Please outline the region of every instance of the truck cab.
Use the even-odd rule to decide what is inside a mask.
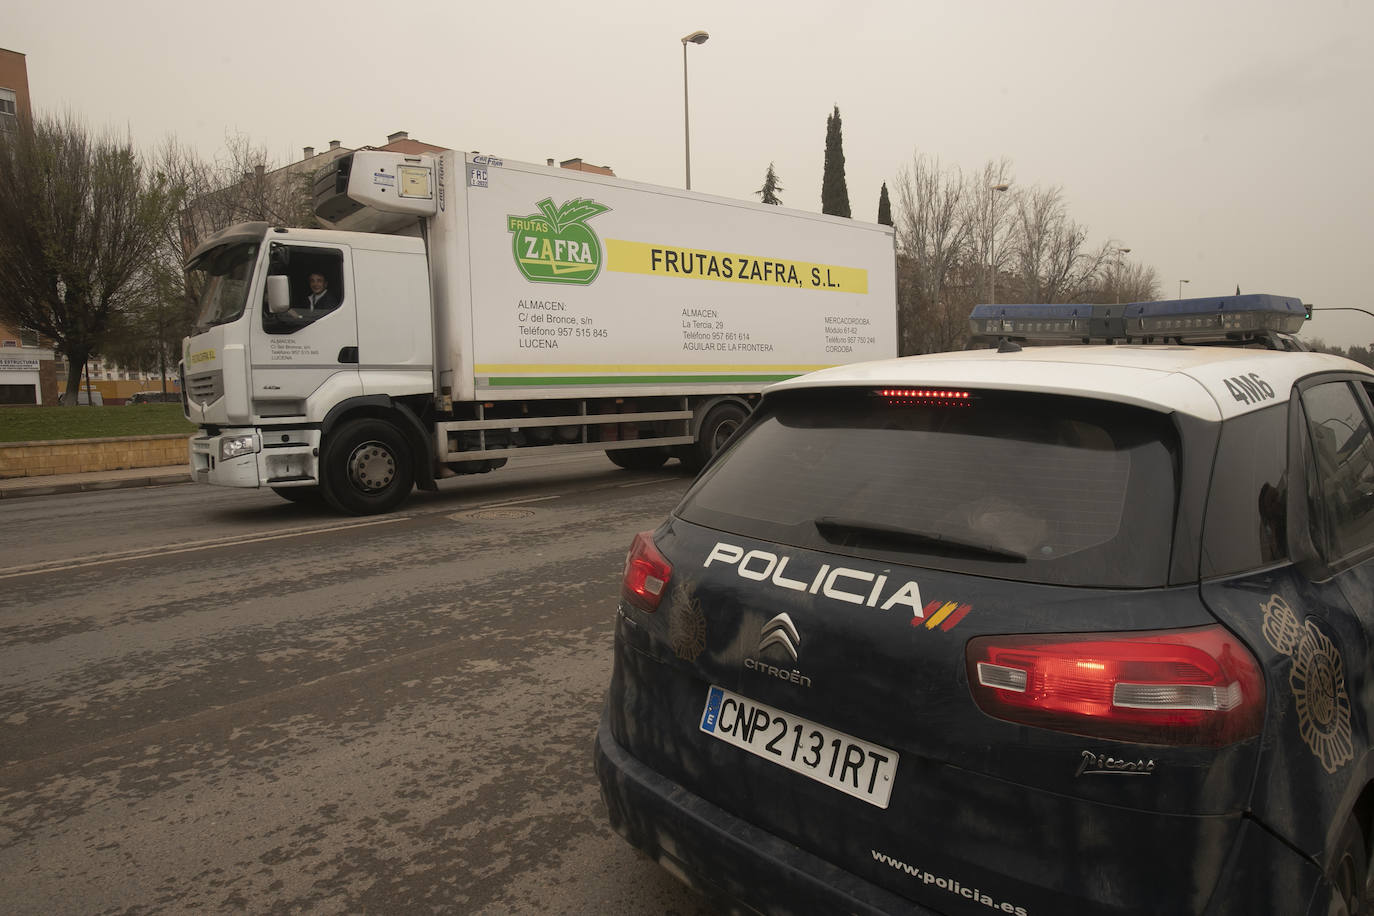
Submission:
[[[187,416],[203,430],[191,443],[192,474],[197,481],[233,486],[272,487],[287,496],[320,486],[319,455],[323,434],[343,412],[377,401],[427,400],[432,391],[433,341],[424,250],[419,238],[319,230],[284,229],[253,223],[236,225],[205,242],[188,260],[188,285],[200,306],[193,334],[184,341],[183,366]],[[326,294],[314,308],[310,301],[312,276],[325,284]]]

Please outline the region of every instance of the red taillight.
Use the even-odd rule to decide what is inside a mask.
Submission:
[[[1010,721],[1089,736],[1149,744],[1222,746],[1260,733],[1264,704],[1264,682],[1256,660],[1238,640],[1219,626],[1132,634],[1076,634],[980,637],[970,641],[966,654],[969,682],[976,702],[987,714]]]
[[[627,602],[651,613],[657,609],[671,577],[672,567],[655,546],[651,532],[646,531],[636,535],[627,556],[622,585],[622,596]]]

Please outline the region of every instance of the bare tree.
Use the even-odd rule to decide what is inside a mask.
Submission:
[[[181,339],[187,335],[195,319],[194,297],[187,295],[182,267],[186,256],[213,234],[238,222],[259,221],[287,227],[316,226],[310,207],[313,170],[298,163],[278,168],[263,148],[241,134],[227,134],[223,151],[215,160],[207,161],[172,136],[165,140],[152,159],[152,167],[159,179],[175,194],[178,205],[163,223],[157,251],[148,262],[147,292],[138,308],[120,315],[111,330],[104,354],[126,368],[157,370],[164,379],[178,358]]]
[[[1036,187],[1016,194],[1014,255],[1020,287],[1020,301],[1053,303],[1082,301],[1091,292],[1100,272],[1115,251],[1109,242],[1094,251],[1083,250],[1088,230],[1068,218],[1060,187],[1043,188]]]
[[[1148,301],[1157,300],[1162,297],[1162,288],[1155,267],[1134,262],[1123,275],[1122,301]]]
[[[1060,187],[1012,188],[1012,164],[1005,158],[985,163],[979,171],[966,175],[956,169],[942,170],[938,162],[917,154],[895,183],[899,317],[899,352],[906,354],[954,349],[966,344],[968,311],[979,301],[1052,303],[1138,301],[1159,297],[1159,282],[1153,268],[1120,260],[1123,250],[1113,241],[1089,248],[1087,229],[1069,218]]]
[[[181,343],[195,319],[194,304],[185,294],[183,275],[180,270],[164,269],[158,258],[154,258],[150,265],[146,293],[137,307],[116,315],[100,353],[123,368],[157,373],[164,392],[180,357]]]
[[[899,267],[907,273],[898,287],[904,298],[899,302],[901,337],[899,348],[902,353],[942,351],[959,345],[965,335],[967,312],[963,301],[954,301],[951,283],[968,260],[972,226],[966,201],[967,185],[957,168],[951,173],[942,173],[939,162],[917,153],[911,166],[902,170],[895,184],[897,200],[896,229],[900,256]]]
[[[150,158],[150,168],[174,197],[176,205],[168,211],[160,227],[157,246],[147,263],[147,287],[139,308],[122,313],[114,323],[102,353],[120,366],[141,371],[157,371],[165,389],[165,381],[179,359],[181,341],[187,334],[195,318],[195,304],[186,294],[183,266],[185,254],[201,241],[187,217],[189,201],[208,194],[216,185],[216,168],[203,160],[173,136],[168,136]]]
[[[984,302],[994,302],[996,279],[1012,260],[1013,248],[1011,241],[1013,221],[1009,216],[1005,198],[1013,180],[1011,162],[1004,157],[996,162],[988,161],[980,171],[970,176],[969,196],[974,212],[970,214],[970,245],[978,252],[982,275],[978,281],[979,299]],[[1003,292],[1009,292],[1004,285]]]
[[[148,265],[154,258],[163,227],[176,206],[177,194],[135,154],[131,141],[93,135],[73,117],[41,116],[11,132],[0,134],[0,314],[11,323],[34,328],[54,341],[67,360],[68,376],[62,403],[75,404],[86,360],[102,348],[117,317],[137,309],[150,292]]]
[[[175,226],[177,257],[183,257],[215,233],[235,223],[257,221],[285,227],[313,227],[317,225],[311,209],[313,170],[303,169],[300,163],[280,166],[268,156],[266,149],[243,134],[228,134],[225,139],[225,150],[216,160],[207,162],[174,139],[169,139],[160,150],[157,159],[158,168],[185,189],[185,205]]]
[[[1348,358],[1365,366],[1374,366],[1374,354],[1371,349],[1364,346],[1357,345],[1353,345],[1347,349],[1344,355]]]
[[[1098,280],[1093,286],[1090,298],[1094,301],[1102,303],[1123,303],[1156,300],[1162,295],[1156,268],[1122,258],[1117,260],[1118,245],[1110,241],[1107,245],[1108,254]]]

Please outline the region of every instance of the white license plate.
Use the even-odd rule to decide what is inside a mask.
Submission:
[[[713,686],[709,689],[700,729],[712,736],[816,781],[881,808],[887,808],[898,762],[898,753]]]

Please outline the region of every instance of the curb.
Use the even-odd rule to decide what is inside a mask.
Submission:
[[[83,480],[76,480],[28,486],[21,485],[8,487],[0,486],[0,500],[56,495],[67,493],[99,491],[117,489],[154,487],[186,483],[191,483],[188,471],[175,474],[160,474],[109,479]]]

